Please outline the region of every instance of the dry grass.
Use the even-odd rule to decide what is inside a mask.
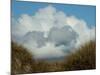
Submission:
[[[67,71],[72,70],[81,70],[94,69],[96,68],[96,46],[95,42],[91,42],[93,41],[90,42],[81,47],[74,53],[70,55],[70,56],[66,58],[66,61],[65,66],[66,66],[65,70],[69,70]]]
[[[32,58],[31,54],[27,52],[27,49],[23,48],[24,47],[17,45],[19,44],[13,43],[12,44],[12,60],[11,67],[12,75],[18,74],[31,73],[35,73],[46,72],[50,72],[63,71],[78,70],[94,69],[96,68],[96,64],[95,66],[96,62],[95,61],[96,56],[95,52],[96,54],[95,44],[96,46],[95,42],[92,42],[92,41],[88,43],[83,46],[74,53],[68,56],[67,55],[65,61],[61,62],[49,62],[39,61],[32,59]]]
[[[16,43],[12,43],[12,51],[11,56],[12,54],[12,60],[11,67],[12,75],[14,75],[20,73],[25,73],[32,72],[32,70],[31,66],[34,60],[32,60],[32,58],[31,54],[29,54],[26,50],[26,49],[21,46],[17,45]]]

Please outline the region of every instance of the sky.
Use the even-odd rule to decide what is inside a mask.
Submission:
[[[30,15],[34,15],[37,11],[38,9],[46,7],[46,6],[50,5],[54,6],[59,12],[59,10],[64,12],[65,13],[67,14],[65,15],[73,15],[80,19],[82,19],[87,22],[89,26],[94,25],[96,25],[96,14],[95,16],[96,12],[96,7],[95,6],[83,5],[64,4],[50,3],[44,3],[34,2],[30,2],[16,1],[17,2],[13,1],[12,2],[12,13],[15,18],[18,18],[21,14],[25,14],[25,13]]]
[[[95,35],[96,17],[95,19],[96,14],[95,10],[95,6],[86,6],[80,5],[62,4],[54,4],[48,3],[24,2],[16,2],[12,3],[12,23],[11,27],[12,31],[12,41],[17,42],[17,43],[22,45],[26,48],[27,48],[29,52],[33,54],[34,58],[44,58],[42,59],[49,58],[56,58],[63,57],[70,54],[72,52],[74,52],[79,49],[76,48],[78,48],[92,40],[93,41],[95,41]]]

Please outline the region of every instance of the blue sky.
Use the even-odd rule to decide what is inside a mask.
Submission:
[[[12,1],[12,15],[16,18],[18,18],[21,14],[25,14],[34,15],[38,10],[38,9],[46,7],[49,5],[50,5],[54,6],[57,10],[62,11],[68,15],[73,15],[77,17],[78,18],[85,20],[89,26],[92,25],[96,25],[96,7],[94,6],[79,5],[65,4],[59,4],[49,3],[45,3],[31,2],[24,2],[16,1],[18,2]]]

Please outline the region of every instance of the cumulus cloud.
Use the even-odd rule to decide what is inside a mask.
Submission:
[[[44,46],[46,42],[46,38],[42,35],[44,35],[44,32],[36,31],[31,31],[33,32],[29,32],[20,39],[21,41],[18,43],[22,44],[29,49],[34,50],[37,48],[43,47]]]
[[[91,41],[89,40],[94,40],[95,38],[95,27],[88,27],[87,23],[83,20],[81,19],[79,19],[74,16],[70,16],[66,18],[66,23],[72,27],[74,31],[75,30],[79,36],[77,39],[77,41],[76,45],[79,46],[85,43]]]
[[[75,43],[76,40],[78,36],[76,32],[69,26],[65,26],[61,28],[53,27],[52,28],[49,32],[48,39],[48,41],[53,42],[56,46],[63,45],[69,46],[72,41]]]
[[[77,48],[87,42],[91,40],[95,39],[95,27],[90,28],[84,20],[76,18],[76,17],[72,15],[73,16],[67,16],[64,12],[56,10],[56,8],[50,5],[44,8],[39,9],[34,15],[22,14],[19,18],[15,20],[13,17],[12,22],[12,40],[13,40],[21,44],[30,50],[28,51],[31,52],[35,58],[49,58],[58,57],[62,57],[66,55],[70,52],[72,52],[74,48]]]
[[[46,45],[40,48],[37,48],[37,49],[33,51],[34,50],[30,51],[35,54],[33,54],[35,58],[41,59],[42,57],[42,59],[53,58],[63,57],[67,54],[61,50],[63,47],[64,46],[60,46],[56,47],[53,43],[48,42],[50,43],[46,43]]]

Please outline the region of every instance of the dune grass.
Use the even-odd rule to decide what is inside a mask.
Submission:
[[[12,50],[11,57],[12,55],[11,67],[12,75],[18,74],[21,73],[25,73],[32,72],[32,70],[31,66],[34,60],[32,60],[32,57],[30,53],[28,53],[26,49],[21,46],[20,46],[17,44],[12,42],[12,48],[11,46]]]
[[[72,70],[81,70],[94,69],[96,68],[96,43],[92,41],[88,43],[87,43],[81,47],[74,53],[67,57],[66,56],[66,61],[65,66],[66,66],[65,70],[69,70],[67,71]]]
[[[61,62],[57,61],[59,62],[52,62],[40,61],[33,59],[31,54],[26,51],[28,50],[23,47],[13,42],[12,43],[12,52],[11,54],[12,58],[11,63],[12,61],[11,66],[11,74],[14,75],[18,74],[31,73],[49,72],[65,71],[80,70],[95,69],[96,67],[96,47],[95,49],[96,45],[95,42],[92,41],[88,43],[81,47],[74,53],[73,53],[68,56],[66,56],[65,60]]]

